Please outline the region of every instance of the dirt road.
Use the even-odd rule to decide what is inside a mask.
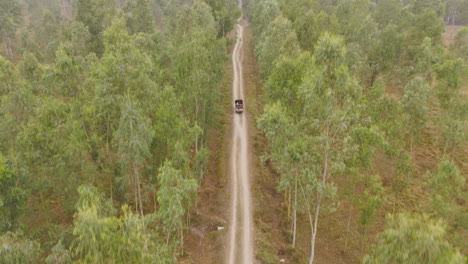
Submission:
[[[247,264],[253,264],[252,221],[251,198],[249,176],[248,129],[247,117],[246,113],[248,102],[244,103],[244,113],[240,114],[233,114],[233,122],[232,145],[230,161],[231,191],[231,203],[230,226],[228,238],[228,246],[227,263],[232,264],[242,263]],[[239,98],[244,99],[244,87],[243,80],[242,59],[243,41],[242,43],[243,31],[243,21],[239,18],[239,24],[236,25],[237,37],[237,41],[232,56],[233,69],[234,73],[232,86],[233,100]]]

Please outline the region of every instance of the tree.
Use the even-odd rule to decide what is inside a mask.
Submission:
[[[265,82],[264,89],[269,102],[279,102],[283,105],[289,105],[290,107],[281,109],[285,111],[295,113],[298,109],[300,107],[297,101],[299,88],[302,82],[302,79],[306,72],[311,66],[312,63],[311,54],[307,52],[304,52],[296,57],[290,57],[282,55],[277,59],[269,76]]]
[[[433,207],[439,214],[443,215],[447,215],[447,212],[450,211],[450,205],[456,197],[460,196],[463,188],[465,184],[465,179],[453,161],[444,159],[439,162],[439,165],[436,172],[430,173],[426,173],[425,177],[426,177],[428,186],[431,188]]]
[[[425,215],[399,214],[394,216],[388,216],[386,229],[381,235],[378,243],[372,250],[371,254],[364,258],[363,263],[367,264],[380,263],[378,264],[395,263],[426,263],[430,264],[441,263],[447,263],[460,264],[465,263],[466,259],[445,240],[445,229],[443,225],[440,221],[434,221]]]
[[[40,256],[41,252],[40,245],[36,241],[32,241],[16,233],[6,232],[0,236],[0,263],[40,263]]]
[[[11,47],[11,41],[15,34],[17,29],[21,22],[22,15],[21,14],[21,8],[18,2],[9,0],[0,0],[0,40],[4,43],[5,47],[5,51],[10,60],[13,58],[13,55]]]
[[[468,63],[468,27],[465,27],[458,31],[454,38],[454,40],[450,47],[454,52],[456,56],[463,58],[465,61],[465,63]]]
[[[8,61],[4,57],[0,56],[0,97],[10,92],[18,83],[18,77],[16,74],[13,64]]]
[[[422,13],[426,10],[432,10],[436,13],[438,17],[442,17],[445,13],[445,7],[443,1],[439,0],[411,0],[409,1],[411,10],[414,14],[418,14]]]
[[[305,142],[296,125],[285,107],[278,100],[274,104],[265,106],[265,113],[258,119],[258,126],[266,135],[271,140],[272,146],[272,150],[270,156],[281,176],[278,186],[279,190],[285,191],[288,196],[288,215],[291,216],[292,245],[293,249],[296,245],[297,215],[300,208],[300,203],[301,199],[299,191],[302,169],[305,162],[311,162],[308,158]]]
[[[136,34],[141,32],[144,33],[150,33],[154,32],[155,28],[153,15],[151,9],[150,2],[147,0],[134,0],[126,2],[124,8],[127,25],[131,34]]]
[[[73,51],[72,54],[84,58],[90,52],[92,48],[91,46],[92,40],[91,41],[92,36],[89,31],[87,27],[81,22],[76,20],[74,20],[63,26],[61,32],[61,36],[62,44],[58,47],[72,47]]]
[[[237,8],[235,1],[221,0],[205,0],[210,6],[212,10],[214,18],[216,22],[218,31],[218,36],[223,37],[232,29],[237,19],[240,17],[241,13],[240,9]]]
[[[259,39],[259,43],[256,47],[256,51],[259,63],[260,72],[264,78],[268,77],[276,60],[281,55],[293,57],[297,56],[299,53],[299,44],[297,40],[296,34],[292,26],[291,22],[282,16],[278,16],[275,20],[271,22],[269,26]]]
[[[466,71],[466,67],[464,64],[462,59],[458,58],[456,59],[452,59],[444,60],[439,64],[435,66],[436,78],[438,83],[435,87],[442,109],[449,109],[456,99],[459,93],[460,88],[463,86],[464,80],[462,77]]]
[[[24,190],[19,183],[19,177],[13,173],[9,165],[1,153],[0,154],[0,231],[10,230],[16,225],[16,220],[19,216],[22,209],[26,201],[26,194]]]
[[[311,251],[309,263],[313,264],[315,255],[315,245],[321,208],[328,204],[333,212],[333,199],[336,188],[330,180],[333,174],[339,175],[343,165],[343,156],[341,152],[344,141],[344,136],[358,119],[359,115],[359,101],[362,91],[348,75],[348,70],[345,65],[346,57],[346,49],[341,38],[330,34],[325,33],[319,40],[315,48],[315,66],[304,79],[299,94],[303,104],[301,125],[303,131],[309,131],[310,135],[309,144],[310,149],[317,165],[308,170],[308,183],[312,192],[305,192],[305,199],[314,201],[314,213],[309,213],[310,223],[312,232],[311,239]]]
[[[401,100],[402,108],[406,116],[406,122],[407,126],[410,131],[410,147],[412,151],[413,141],[419,139],[419,132],[424,126],[427,118],[426,115],[428,111],[428,97],[430,92],[430,88],[428,84],[427,85],[423,79],[417,77],[410,82],[407,87]]]
[[[176,94],[181,98],[181,103],[185,106],[183,110],[185,114],[191,122],[191,126],[198,126],[204,131],[210,118],[209,113],[214,110],[214,103],[218,95],[216,88],[216,80],[218,80],[223,72],[221,65],[225,58],[224,43],[222,39],[217,39],[217,34],[216,25],[209,6],[202,1],[196,1],[192,7],[180,10],[180,16],[178,16],[177,24],[169,55],[172,61],[171,74]],[[203,146],[205,138],[195,135],[195,147],[196,153]]]
[[[117,129],[115,139],[117,143],[120,162],[128,175],[130,184],[129,185],[133,187],[135,208],[143,217],[143,205],[141,191],[142,184],[140,180],[141,171],[144,166],[145,161],[149,158],[151,154],[149,150],[152,137],[149,120],[143,116],[139,107],[135,100],[127,95],[123,102],[122,111],[119,128]]]
[[[173,263],[169,257],[164,252],[164,246],[159,246],[157,233],[151,232],[148,228],[147,219],[131,212],[127,206],[122,206],[122,214],[120,218],[113,216],[115,213],[112,205],[109,201],[105,201],[102,195],[98,192],[96,188],[91,186],[81,186],[79,189],[80,199],[77,205],[77,214],[74,223],[73,233],[75,238],[72,244],[72,252],[78,263],[153,263],[157,261],[159,263]]]
[[[338,33],[339,26],[338,25],[338,20],[335,14],[329,15],[323,10],[318,13],[318,14],[312,9],[303,15],[297,17],[294,22],[294,28],[296,32],[298,40],[303,50],[313,51],[313,49],[320,36],[325,32]]]
[[[183,236],[184,218],[183,218],[187,211],[187,207],[191,193],[197,189],[197,184],[195,179],[187,178],[187,176],[181,174],[181,171],[173,167],[172,161],[166,161],[163,166],[159,168],[159,172],[157,177],[158,181],[159,189],[157,193],[157,198],[160,207],[157,216],[162,224],[162,229],[166,239],[166,245],[169,246],[171,241],[174,246],[174,252],[179,247],[183,248]]]
[[[99,56],[101,56],[103,52],[102,34],[107,25],[110,21],[115,11],[115,1],[95,0],[77,0],[77,9],[76,20],[84,24],[87,28],[92,37],[91,38],[91,51],[95,53]]]
[[[445,28],[444,23],[441,17],[437,15],[435,11],[431,9],[425,9],[423,12],[415,16],[414,21],[414,26],[410,30],[411,37],[409,39],[409,44],[414,48],[420,45],[423,40],[428,37],[436,44],[440,44],[442,40],[442,34]]]
[[[45,260],[45,264],[71,264],[72,260],[70,252],[66,249],[63,247],[61,239],[52,249],[52,251],[50,255],[49,254]]]
[[[260,36],[269,28],[269,24],[273,21],[279,16],[281,15],[281,11],[278,4],[276,0],[267,0],[263,1],[253,1],[251,5],[249,5],[249,13],[251,14],[252,20],[253,28],[255,35]]]

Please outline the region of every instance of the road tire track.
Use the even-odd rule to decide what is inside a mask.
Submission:
[[[228,264],[235,264],[239,263],[248,264],[253,264],[253,244],[252,233],[253,229],[252,218],[250,183],[249,174],[248,132],[247,111],[246,103],[244,103],[244,113],[240,114],[233,113],[233,126],[231,156],[230,165],[231,187],[231,207],[229,237],[229,247],[227,261]],[[232,56],[233,69],[234,73],[232,86],[233,100],[240,98],[244,99],[244,89],[242,64],[243,34],[244,27],[242,25],[243,21],[240,18],[236,26],[237,40]]]

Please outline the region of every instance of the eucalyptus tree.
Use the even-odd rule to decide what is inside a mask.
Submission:
[[[293,25],[297,35],[298,40],[303,50],[313,51],[313,49],[320,36],[325,32],[338,33],[339,26],[337,18],[335,14],[328,14],[323,10],[318,13],[315,9],[311,9],[302,15],[295,18]]]
[[[454,58],[441,61],[438,65],[435,66],[435,70],[437,83],[435,87],[440,104],[443,109],[449,109],[451,105],[456,99],[459,95],[460,89],[464,84],[464,80],[462,76],[467,72],[467,67],[461,58]]]
[[[92,0],[78,0],[76,4],[77,7],[76,20],[84,24],[88,29],[92,37],[91,40],[91,51],[95,53],[99,56],[102,55],[104,46],[102,40],[102,34],[104,30],[109,24],[116,11],[117,3],[116,1]]]
[[[17,218],[20,216],[20,213],[26,201],[26,193],[20,181],[20,177],[12,171],[11,164],[5,159],[0,152],[0,192],[1,190],[0,199],[0,232],[11,230],[15,227]]]
[[[399,214],[388,216],[387,225],[386,229],[381,235],[377,245],[373,247],[370,255],[366,256],[363,260],[364,264],[380,263],[384,264],[389,263],[428,263],[433,264],[452,263],[456,264],[466,263],[466,258],[445,239],[445,228],[441,221],[435,221],[424,215]]]
[[[129,186],[132,186],[134,195],[135,208],[143,217],[143,206],[141,190],[142,186],[140,179],[140,175],[145,163],[150,157],[150,147],[152,136],[150,128],[151,124],[149,119],[144,116],[139,106],[134,99],[127,95],[123,101],[122,104],[120,123],[114,139],[117,145],[119,160],[128,176],[129,180],[127,180]]]
[[[296,56],[289,56],[281,54],[275,61],[275,62],[272,66],[271,72],[264,84],[264,89],[268,102],[280,102],[284,106],[289,106],[289,107],[282,109],[291,113],[294,119],[294,114],[298,112],[300,108],[299,102],[297,101],[299,88],[302,82],[302,78],[310,68],[312,63],[312,55],[308,52],[303,52]]]
[[[232,29],[236,21],[241,14],[241,10],[238,9],[235,1],[223,0],[205,0],[210,6],[212,10],[213,16],[217,24],[218,36],[223,37]]]
[[[81,57],[85,58],[92,49],[91,45],[92,41],[91,40],[92,36],[87,27],[83,23],[76,20],[63,24],[60,34],[61,45],[58,46],[67,47],[71,47],[75,56]]]
[[[49,254],[45,260],[45,264],[71,264],[72,262],[72,258],[69,250],[66,249],[63,245],[61,240],[59,240],[59,242],[52,248],[51,253],[52,254]]]
[[[89,119],[90,138],[97,143],[97,148],[99,155],[98,159],[103,161],[106,170],[112,171],[118,159],[115,155],[117,151],[112,144],[115,133],[119,128],[126,94],[138,103],[143,115],[149,118],[155,110],[158,100],[158,87],[152,78],[156,69],[150,57],[136,45],[135,38],[128,33],[123,19],[119,18],[114,20],[111,26],[105,30],[103,38],[105,49],[103,56],[98,62],[90,64],[91,72],[87,83],[90,87],[89,91],[84,90],[90,100],[87,107],[83,107],[83,111],[88,111],[94,113],[95,117]],[[108,176],[111,193],[114,175],[110,172]]]
[[[278,184],[278,189],[286,192],[288,203],[288,213],[291,217],[292,247],[294,248],[296,244],[297,224],[297,216],[300,206],[299,187],[300,175],[305,162],[310,162],[307,158],[307,153],[301,132],[299,131],[292,114],[283,105],[279,99],[271,105],[266,105],[264,114],[258,119],[258,126],[266,135],[271,141],[271,152],[269,156],[273,161],[273,163],[281,176],[280,180]]]
[[[189,175],[183,175],[181,170],[175,168],[171,161],[167,161],[159,168],[159,172],[157,176],[159,188],[157,195],[157,199],[159,203],[159,209],[156,215],[162,224],[162,230],[164,234],[166,242],[166,246],[170,247],[173,246],[173,250],[174,256],[178,247],[183,248],[183,239],[184,217],[187,211],[187,205],[190,203],[191,193],[195,191],[198,187],[195,179],[189,177]]]
[[[249,12],[251,15],[253,28],[255,35],[260,36],[268,29],[270,23],[276,19],[277,17],[281,15],[281,11],[277,1],[275,0],[267,0],[263,1],[253,1],[249,6]]]
[[[259,62],[260,72],[264,78],[268,77],[276,60],[281,55],[293,57],[299,55],[299,44],[297,40],[296,34],[292,26],[291,22],[282,16],[278,16],[275,20],[271,22],[265,32],[261,36],[255,49]]]
[[[465,27],[458,31],[454,38],[454,40],[450,47],[454,52],[455,54],[456,55],[464,59],[467,64],[468,62],[468,27]]]
[[[75,51],[73,46],[65,44],[61,44],[57,49],[56,53],[54,66],[51,71],[46,77],[51,84],[48,93],[61,95],[67,97],[76,97],[80,92],[80,88],[81,84],[85,78],[85,61],[80,57],[75,55]]]
[[[11,61],[13,57],[11,43],[15,35],[17,29],[21,23],[22,17],[22,12],[21,7],[18,1],[4,0],[0,0],[0,39],[4,44],[6,56],[7,55]]]
[[[13,64],[7,60],[2,56],[0,56],[0,96],[2,96],[6,94],[14,88],[18,83],[18,78],[17,73]]]
[[[425,176],[427,181],[428,188],[429,186],[431,190],[431,197],[433,205],[433,209],[437,211],[441,216],[447,216],[453,205],[456,198],[462,194],[462,189],[464,188],[466,179],[464,178],[454,162],[450,160],[443,159],[439,163],[438,167],[436,171],[432,173],[428,172]]]
[[[10,232],[6,232],[0,236],[0,263],[40,263],[40,258],[41,252],[40,245],[38,242],[25,238],[20,235],[16,233]]]
[[[359,223],[366,233],[366,226],[371,222],[384,201],[384,187],[382,183],[382,178],[378,173],[373,173],[376,153],[382,149],[387,144],[384,135],[380,130],[378,126],[372,122],[370,116],[365,114],[371,109],[365,105],[360,118],[359,123],[351,127],[345,138],[343,153],[345,153],[343,174],[345,179],[345,183],[341,185],[342,191],[340,197],[344,202],[348,202],[348,206],[349,210],[348,215],[347,230],[345,240],[345,250],[347,249],[348,239],[351,228],[351,221],[353,209],[358,209],[359,213]]]
[[[132,0],[126,2],[123,9],[125,14],[127,25],[131,34],[134,34],[142,32],[145,33],[150,33],[154,32],[155,28],[154,19],[151,8],[149,0]]]
[[[120,217],[114,216],[115,210],[110,201],[106,201],[101,193],[99,193],[95,187],[87,186],[79,187],[80,199],[77,204],[77,214],[74,222],[73,233],[75,237],[71,247],[72,252],[72,256],[77,263],[172,263],[164,251],[164,247],[159,247],[159,241],[158,234],[154,232],[150,232],[147,220],[141,216],[132,213],[130,209],[124,205],[122,208],[122,213]]]
[[[223,72],[222,63],[226,57],[224,51],[225,43],[223,39],[218,39],[217,34],[216,25],[209,6],[205,3],[201,1],[196,1],[192,7],[185,7],[181,9],[174,35],[171,39],[171,51],[169,56],[172,60],[171,74],[176,94],[180,97],[182,105],[188,106],[183,109],[185,115],[190,122],[192,126],[199,126],[204,132],[207,127],[210,116],[214,109],[214,103],[219,95],[216,90],[217,81]],[[197,137],[194,141],[197,152],[203,145],[206,139]]]
[[[332,180],[333,174],[340,174],[344,165],[343,160],[346,153],[342,152],[345,137],[348,132],[359,119],[360,111],[359,101],[362,93],[361,89],[350,77],[345,63],[346,59],[346,51],[342,38],[326,33],[319,40],[315,49],[315,65],[304,78],[299,94],[303,105],[302,116],[300,122],[301,130],[309,134],[308,138],[310,154],[314,159],[313,165],[304,174],[308,191],[304,191],[304,200],[312,201],[307,208],[312,232],[311,237],[311,251],[309,263],[313,263],[315,255],[315,244],[317,235],[320,212],[326,205],[333,210],[333,202],[336,191],[336,187]]]
[[[421,77],[417,77],[408,84],[401,100],[402,109],[406,117],[405,120],[408,131],[410,131],[410,148],[412,151],[414,141],[419,139],[419,137],[421,130],[425,125],[427,118],[427,113],[429,109],[428,104],[428,99],[430,92],[430,87]]]

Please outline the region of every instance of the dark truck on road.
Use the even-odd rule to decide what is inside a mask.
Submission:
[[[235,112],[238,113],[242,113],[243,111],[244,106],[243,101],[242,99],[236,99],[235,102]]]

